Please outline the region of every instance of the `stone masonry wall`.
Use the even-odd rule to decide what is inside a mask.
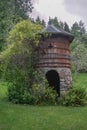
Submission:
[[[68,68],[41,68],[43,69],[38,68],[42,71],[43,71],[43,75],[45,76],[47,72],[51,70],[55,70],[59,75],[60,81],[60,94],[61,96],[62,92],[68,91],[70,88],[72,83],[72,79],[71,70]]]

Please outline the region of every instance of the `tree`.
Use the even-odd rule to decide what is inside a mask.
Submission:
[[[16,18],[20,19],[19,18],[25,19],[29,18],[29,13],[31,13],[33,8],[32,5],[32,4],[31,0],[14,0],[13,4],[14,14],[14,19],[18,19]]]
[[[68,32],[70,32],[70,30],[68,25],[65,21],[64,24],[62,21],[58,21],[57,17],[51,18],[50,16],[49,19],[48,23],[49,25],[52,24],[57,28],[63,29],[64,30]]]
[[[71,45],[72,58],[72,62],[74,65],[76,70],[76,72],[79,71],[85,72],[83,71],[87,72],[87,40],[86,31],[84,25],[84,24],[81,20],[79,23],[75,22],[72,26],[71,29],[71,33],[73,33],[75,37],[75,38],[72,44]]]
[[[39,16],[37,16],[36,21],[36,23],[41,25],[41,20]]]
[[[3,47],[3,43],[4,45],[6,42],[6,38],[8,34],[8,32],[11,28],[13,26],[12,17],[10,6],[9,3],[11,3],[5,0],[2,1],[0,1],[0,51],[1,51]]]
[[[87,73],[87,49],[86,49],[84,44],[78,44],[77,42],[77,44],[73,51],[72,52],[72,61],[76,69],[76,71],[86,71]]]
[[[61,27],[59,22],[58,21],[57,17],[51,18],[50,16],[49,19],[48,23],[49,25],[52,24],[56,27],[59,28]]]
[[[71,46],[71,50],[76,49],[74,48],[78,45],[76,44],[84,44],[86,48],[87,46],[87,39],[86,30],[83,22],[81,21],[78,22],[80,23],[76,22],[74,23],[71,28],[71,32],[75,37],[75,38]]]
[[[42,27],[39,25],[32,23],[28,20],[27,21],[23,21],[14,26],[14,28],[10,31],[9,36],[7,40],[8,41],[8,45],[6,49],[1,53],[0,58],[0,72],[4,78],[5,78],[9,81],[14,83],[15,84],[19,87],[21,85],[25,85],[26,88],[27,86],[27,85],[31,84],[32,81],[33,71],[34,68],[36,63],[36,59],[35,58],[39,57],[37,56],[37,52],[34,50],[37,48],[39,41],[39,36],[37,34],[39,30],[41,30]]]
[[[64,30],[64,24],[61,20],[59,23],[62,30],[63,28]]]
[[[77,37],[79,38],[83,35],[81,34],[85,34],[86,30],[85,31],[84,23],[81,21],[78,22],[80,23],[75,22],[72,26],[71,29],[71,33],[72,33]]]
[[[6,42],[6,39],[8,35],[8,33],[15,24],[21,20],[19,19],[25,19],[29,17],[29,14],[32,10],[32,5],[31,0],[8,0],[10,1],[2,0],[4,1],[0,1],[0,49],[1,51],[3,47]]]
[[[44,28],[46,25],[46,23],[44,19],[41,20],[41,19],[38,15],[35,21],[35,23],[42,25]]]
[[[78,29],[79,31],[79,26],[77,22],[76,22],[72,25],[71,30],[71,32],[75,35],[77,35]]]
[[[85,33],[86,32],[84,24],[82,20],[79,21],[79,26],[80,32]]]
[[[52,24],[52,20],[50,16],[49,18],[48,25],[51,25]]]
[[[69,26],[68,25],[65,21],[64,23],[63,27],[64,25],[63,29],[68,32],[70,32]]]
[[[44,19],[42,19],[41,24],[44,28],[46,25],[46,21],[45,23]]]
[[[54,19],[52,19],[53,23],[57,28],[60,27],[57,17],[54,17]]]

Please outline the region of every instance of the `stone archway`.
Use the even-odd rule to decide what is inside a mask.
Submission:
[[[53,89],[57,91],[59,97],[60,95],[60,78],[58,73],[56,72],[58,71],[52,70],[48,71],[46,74],[46,78],[50,86],[54,88]]]

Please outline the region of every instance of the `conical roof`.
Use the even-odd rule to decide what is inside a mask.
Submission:
[[[44,28],[41,32],[41,34],[48,33],[53,34],[57,36],[64,36],[68,38],[70,42],[72,42],[74,38],[74,36],[70,33],[63,30],[59,28],[57,28],[53,25],[48,25],[48,26]]]

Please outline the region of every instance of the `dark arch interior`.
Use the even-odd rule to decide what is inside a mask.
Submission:
[[[47,79],[50,86],[54,88],[52,89],[55,89],[57,92],[59,97],[60,95],[60,80],[59,75],[55,70],[51,70],[47,72],[46,75],[46,79]]]

